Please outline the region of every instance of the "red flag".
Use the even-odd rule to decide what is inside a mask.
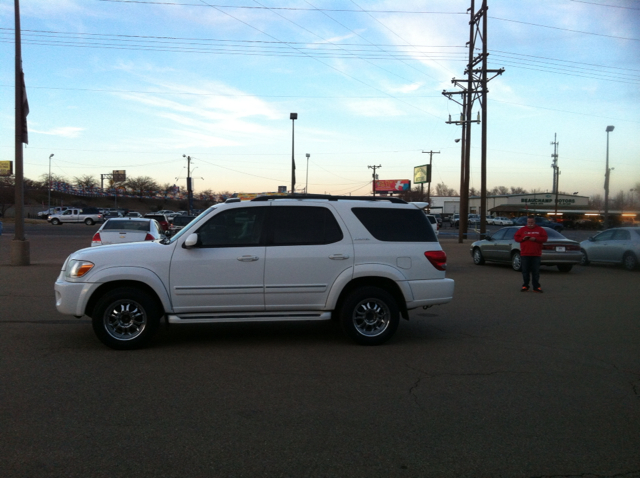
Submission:
[[[29,108],[24,77],[24,73],[21,69],[22,87],[22,118],[21,137],[22,143],[28,144],[27,116],[29,113]]]

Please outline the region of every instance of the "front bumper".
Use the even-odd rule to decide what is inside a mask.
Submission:
[[[88,300],[92,292],[98,285],[93,283],[71,282],[64,280],[62,272],[54,284],[56,307],[59,313],[79,317],[83,316],[85,311]]]

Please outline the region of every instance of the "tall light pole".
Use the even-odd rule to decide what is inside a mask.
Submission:
[[[308,153],[306,153],[307,164],[306,171],[306,177],[305,190],[305,194],[308,194],[308,169],[310,154]]]
[[[54,155],[55,154],[50,154],[49,159],[49,168],[48,189],[48,211],[47,215],[51,214],[51,159]]]
[[[607,229],[609,225],[608,203],[609,191],[610,170],[609,165],[609,133],[614,130],[614,126],[606,126],[607,139],[606,152],[606,162],[605,181],[604,185],[605,193],[605,205],[604,228]]]
[[[187,184],[188,204],[188,212],[190,215],[193,208],[193,199],[192,184],[191,171],[190,167],[191,157],[183,154],[183,158],[187,159],[188,163],[187,170],[188,168],[187,179]]]
[[[294,132],[294,127],[295,121],[298,117],[298,113],[290,113],[290,118],[292,121],[292,162],[291,185],[291,194],[295,194],[295,183],[296,181],[295,172],[296,166],[295,168],[294,149],[294,141],[295,137]]]

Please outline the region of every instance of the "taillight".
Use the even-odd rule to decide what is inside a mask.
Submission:
[[[93,237],[92,240],[92,244],[102,244],[101,241],[100,233],[98,232],[96,232]]]
[[[149,233],[147,233],[145,239],[143,240],[148,241],[152,241],[156,239]]]
[[[429,261],[437,270],[444,271],[446,270],[446,252],[439,250],[441,251],[426,251],[424,254]]]

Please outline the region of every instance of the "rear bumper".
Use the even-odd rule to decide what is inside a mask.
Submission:
[[[437,280],[408,281],[411,289],[414,299],[406,304],[408,310],[429,305],[445,304],[452,301],[455,285],[455,281],[451,279],[441,279]]]

